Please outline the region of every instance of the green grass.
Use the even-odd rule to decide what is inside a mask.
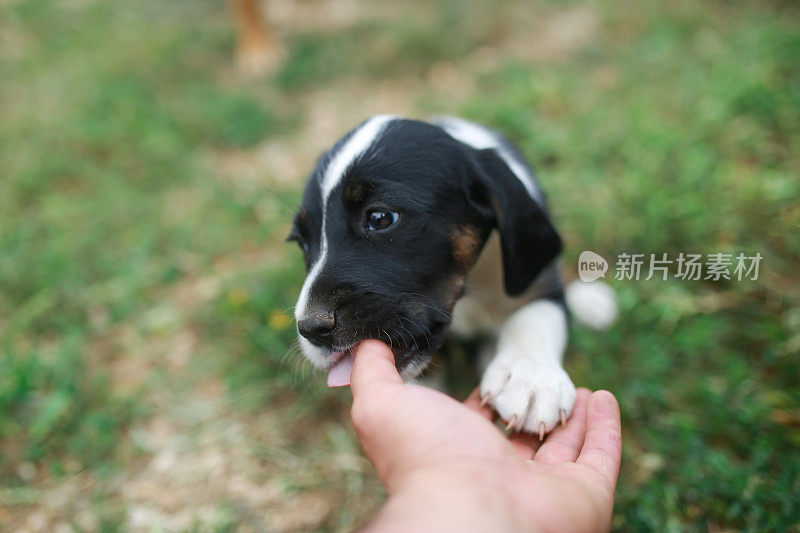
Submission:
[[[224,2],[205,1],[141,2],[123,9],[108,2],[6,2],[0,9],[0,481],[0,526],[34,509],[48,482],[86,471],[101,481],[135,468],[148,452],[131,443],[130,428],[158,414],[158,403],[147,399],[162,384],[221,374],[237,417],[281,412],[280,440],[262,442],[253,454],[278,465],[290,452],[308,463],[358,449],[351,433],[341,431],[348,403],[291,355],[292,329],[284,322],[304,277],[299,252],[280,244],[315,154],[307,148],[336,140],[312,138],[310,101],[328,98],[346,112],[331,115],[337,132],[348,129],[372,92],[399,86],[417,114],[455,113],[496,126],[517,142],[538,169],[567,245],[565,267],[572,271],[580,250],[591,249],[610,259],[619,253],[760,252],[764,257],[758,282],[614,282],[622,304],[619,323],[603,335],[576,328],[566,365],[577,385],[613,390],[622,405],[625,451],[614,521],[618,530],[800,530],[800,277],[800,24],[796,7],[778,3],[614,2],[579,4],[501,2],[496,12],[474,2],[407,3],[393,16],[380,16],[381,5],[349,24],[314,30],[300,25],[279,27],[288,54],[281,68],[266,81],[241,81],[231,71],[232,38]],[[366,517],[381,494],[368,470],[285,470],[279,476],[287,495],[322,490],[336,508],[318,528],[347,529]],[[143,381],[124,387],[115,364],[147,352],[185,329],[198,334],[190,372],[170,377],[156,354]],[[305,162],[302,170],[257,168],[255,186],[218,161],[259,153],[271,141]],[[575,43],[547,52],[536,36],[574,10],[593,19]],[[126,530],[126,501],[112,493],[94,498],[99,525]],[[180,288],[207,275],[220,279],[217,293],[190,306],[179,303]],[[220,500],[220,530],[248,521],[236,508]],[[456,71],[466,82],[440,85],[432,72]]]

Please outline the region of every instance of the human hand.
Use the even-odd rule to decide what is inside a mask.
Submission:
[[[352,420],[366,453],[389,491],[390,497],[370,527],[376,530],[543,531],[600,531],[609,529],[621,454],[620,416],[617,401],[610,392],[580,389],[572,415],[564,427],[557,428],[541,443],[533,435],[513,434],[507,439],[492,422],[494,417],[490,409],[482,407],[476,390],[463,404],[440,392],[413,384],[404,384],[395,367],[391,350],[379,341],[368,340],[361,343],[356,351],[351,383],[353,395]]]

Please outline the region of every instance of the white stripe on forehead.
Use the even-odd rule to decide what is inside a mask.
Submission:
[[[320,185],[324,207],[328,197],[333,188],[339,183],[348,167],[373,144],[386,125],[398,117],[391,115],[378,115],[369,119],[356,130],[332,158],[324,172],[323,178]]]
[[[529,170],[502,141],[498,136],[490,130],[468,121],[454,117],[440,117],[435,122],[445,130],[453,138],[478,150],[493,148],[523,185],[531,197],[540,205],[543,201],[542,194]]]
[[[390,115],[378,115],[369,119],[353,132],[350,136],[332,157],[323,172],[320,185],[322,216],[319,256],[309,273],[302,288],[295,310],[295,316],[298,322],[306,314],[308,301],[311,289],[318,276],[327,257],[328,247],[328,241],[326,233],[326,219],[327,203],[331,192],[342,179],[346,170],[356,159],[367,151],[381,134],[388,123],[398,117]],[[308,352],[317,348],[307,342],[304,350],[312,361],[316,359]],[[320,361],[320,355],[315,358]]]

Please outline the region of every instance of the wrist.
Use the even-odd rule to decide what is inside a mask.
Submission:
[[[367,531],[379,531],[449,530],[456,531],[530,531],[534,528],[508,489],[502,475],[487,475],[485,465],[480,469],[461,465],[453,467],[441,467],[434,470],[429,469],[419,474],[409,474],[400,482],[395,484],[389,498]],[[501,474],[503,470],[492,470]]]

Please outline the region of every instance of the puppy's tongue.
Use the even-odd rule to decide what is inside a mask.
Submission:
[[[354,357],[350,351],[347,351],[329,371],[327,382],[328,387],[338,387],[350,385],[350,381],[351,373],[354,361]]]

